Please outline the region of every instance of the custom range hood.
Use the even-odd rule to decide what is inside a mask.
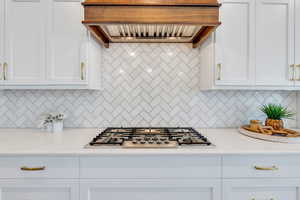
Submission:
[[[219,19],[219,9],[220,5],[217,0],[87,0],[83,3],[85,15],[83,22],[103,47],[109,48],[109,43],[146,43],[150,42],[157,43],[191,43],[194,48],[198,47],[220,24]]]

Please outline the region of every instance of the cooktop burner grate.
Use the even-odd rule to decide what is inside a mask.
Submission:
[[[190,145],[204,146],[208,146],[212,145],[209,140],[194,129],[189,127],[183,127],[178,128],[172,127],[130,127],[126,128],[118,127],[109,127],[103,131],[98,134],[89,144],[90,147],[105,146],[120,146],[126,148],[176,148],[177,146]]]

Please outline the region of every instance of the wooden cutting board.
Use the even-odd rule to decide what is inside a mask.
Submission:
[[[255,132],[252,130],[251,130],[249,125],[244,125],[239,128],[239,132],[244,135],[254,138],[264,140],[275,142],[284,143],[300,143],[300,133],[296,131],[289,129],[283,129],[279,131],[274,131],[266,133],[256,132]]]
[[[296,131],[289,129],[275,130],[271,130],[268,128],[264,128],[264,126],[262,126],[262,129],[266,130],[265,131],[264,133],[257,131],[253,131],[250,127],[249,125],[246,125],[242,126],[243,129],[253,132],[257,133],[262,134],[273,136],[291,137],[300,137],[300,133]]]

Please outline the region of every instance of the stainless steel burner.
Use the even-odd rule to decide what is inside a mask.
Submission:
[[[136,129],[135,133],[138,134],[155,134],[164,133],[164,129],[156,128],[157,129],[149,128],[146,128],[142,129]]]
[[[118,129],[111,129],[110,132],[116,132],[114,133],[123,132],[129,132],[129,133],[133,130],[129,129],[120,129],[116,128]]]

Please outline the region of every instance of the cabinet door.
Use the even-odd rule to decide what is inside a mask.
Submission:
[[[2,179],[0,182],[0,199],[3,200],[54,200],[52,199],[59,200],[78,200],[79,193],[78,184],[79,183],[67,181],[60,181],[38,180],[40,181],[32,180],[8,180]]]
[[[298,87],[300,84],[300,1],[298,0],[296,0],[295,3],[296,3],[295,8],[295,29],[296,27],[295,34],[296,32],[295,37],[295,61],[297,72],[298,72],[296,76],[297,80],[296,83]]]
[[[68,82],[73,83],[80,82],[85,82],[87,73],[86,72],[87,63],[86,62],[87,48],[85,48],[87,40],[87,30],[81,22],[83,18],[83,7],[81,4],[81,0],[50,0],[51,5],[49,6],[50,10],[49,15],[49,45],[50,49],[48,75],[48,79],[55,82],[60,83],[60,82],[64,83]]]
[[[45,79],[45,41],[46,17],[45,12],[46,0],[5,0],[6,5],[5,42],[5,61],[7,62],[8,78],[8,82],[24,83],[33,82],[37,83]]]
[[[177,181],[173,179],[168,181],[162,180],[147,180],[131,181],[133,180],[127,182],[123,180],[107,181],[103,182],[99,181],[86,181],[82,180],[80,187],[81,200],[99,200],[99,198],[107,200],[117,200],[121,199],[126,200],[180,200],[186,199],[191,200],[221,200],[220,191],[220,180],[215,180],[211,179],[207,180],[203,179],[200,181],[195,180],[189,181],[191,180],[182,179]]]
[[[253,0],[221,0],[222,5],[220,9],[220,20],[222,24],[216,31],[216,58],[215,69],[216,85],[250,85],[254,84],[254,44],[255,3]]]
[[[299,192],[300,180],[294,179],[241,179],[237,180],[223,180],[223,200],[288,200],[299,200],[299,195],[298,197]]]
[[[294,81],[290,81],[292,68],[290,66],[294,64],[294,0],[257,0],[256,36],[256,85],[263,85],[289,86],[294,84]]]
[[[3,79],[4,79],[3,75],[3,71],[4,55],[4,44],[3,46],[4,38],[4,1],[0,1],[0,85],[3,84]]]

